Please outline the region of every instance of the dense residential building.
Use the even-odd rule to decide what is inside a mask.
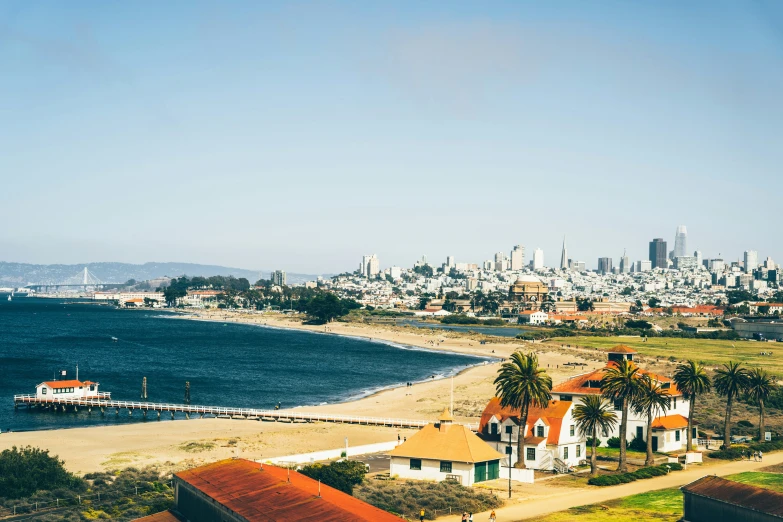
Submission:
[[[494,270],[500,272],[504,272],[507,268],[507,258],[503,252],[497,252],[494,257]]]
[[[649,245],[649,260],[651,263],[653,269],[658,268],[668,268],[667,253],[667,243],[661,238],[655,238]]]
[[[271,273],[270,279],[273,285],[280,286],[286,286],[286,272],[281,270],[276,270]]]

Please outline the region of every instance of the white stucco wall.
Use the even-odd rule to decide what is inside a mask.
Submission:
[[[440,471],[440,461],[424,459],[421,459],[421,470],[414,470],[410,469],[410,459],[406,457],[391,457],[390,462],[390,475],[406,479],[444,481],[448,475],[458,475],[461,479],[461,484],[465,486],[469,486],[473,485],[474,468],[473,464],[452,462],[452,471],[448,473]]]

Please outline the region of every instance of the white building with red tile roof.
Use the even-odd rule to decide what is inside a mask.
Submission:
[[[586,438],[580,435],[573,419],[573,402],[554,400],[545,408],[530,407],[528,414],[527,424],[523,433],[524,437],[523,457],[526,467],[533,469],[550,470],[555,469],[556,465],[571,467],[577,465],[586,458]],[[517,463],[517,439],[519,432],[519,410],[501,406],[499,398],[493,397],[485,408],[480,421],[478,435],[498,451],[508,454],[509,440],[511,447],[511,464]]]
[[[626,345],[619,345],[607,351],[608,361],[605,367],[594,371],[575,376],[553,387],[552,392],[553,398],[563,401],[573,401],[578,403],[581,397],[601,394],[601,382],[604,376],[606,369],[624,359],[633,361],[636,351]],[[639,368],[639,373],[650,377],[660,385],[669,395],[671,399],[669,409],[658,418],[673,417],[683,417],[687,419],[689,412],[689,401],[685,399],[673,380],[667,377]],[[681,449],[685,444],[684,434],[680,434],[681,440],[670,440],[666,437],[676,437],[673,431],[669,434],[662,432],[657,434],[654,429],[653,438],[653,451],[672,451]],[[627,433],[629,441],[635,437],[644,439],[646,435],[647,416],[634,413],[629,407]],[[619,436],[619,421],[621,414],[621,405],[619,401],[613,405],[618,419],[618,424],[613,430],[597,434],[603,444],[610,438]],[[694,427],[693,439],[697,438]],[[676,443],[680,444],[672,450]]]
[[[99,394],[98,388],[100,383],[90,381],[70,380],[59,380],[42,382],[36,386],[36,398],[43,400],[52,399],[60,399],[105,398],[106,394]]]

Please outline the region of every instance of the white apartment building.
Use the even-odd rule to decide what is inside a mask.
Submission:
[[[751,274],[758,266],[758,252],[753,250],[749,250],[744,252],[744,270],[746,274]]]
[[[539,270],[544,268],[544,253],[542,249],[536,248],[534,252],[532,263],[532,270]]]
[[[360,272],[363,277],[370,278],[375,278],[380,272],[380,268],[379,261],[376,254],[362,256],[362,261],[360,265]]]
[[[511,271],[517,271],[524,269],[524,254],[525,250],[522,245],[516,245],[511,252],[510,256],[511,260]]]

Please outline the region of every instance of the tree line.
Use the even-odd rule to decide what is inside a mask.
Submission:
[[[652,444],[652,425],[655,418],[665,413],[670,407],[672,397],[669,389],[665,389],[651,374],[644,372],[630,360],[622,360],[613,363],[603,370],[599,394],[584,396],[580,404],[574,406],[574,419],[580,435],[587,437],[591,445],[591,477],[596,475],[596,443],[599,432],[609,432],[619,424],[620,449],[618,471],[627,472],[627,428],[629,411],[646,417],[646,467],[654,463]],[[704,366],[692,359],[678,365],[674,373],[673,380],[679,391],[690,404],[687,426],[686,449],[692,451],[693,420],[696,397],[710,391],[713,387],[726,401],[723,437],[723,448],[731,447],[731,424],[733,403],[740,398],[759,406],[759,440],[764,438],[765,405],[777,389],[776,380],[761,368],[748,369],[740,363],[731,361],[716,370],[713,378],[709,377]],[[551,400],[552,378],[539,366],[537,355],[515,352],[508,361],[502,364],[494,383],[501,406],[519,410],[518,418],[520,427],[517,440],[517,467],[524,468],[523,451],[524,432],[530,407],[546,408]],[[620,412],[620,419],[615,412],[615,404]]]

